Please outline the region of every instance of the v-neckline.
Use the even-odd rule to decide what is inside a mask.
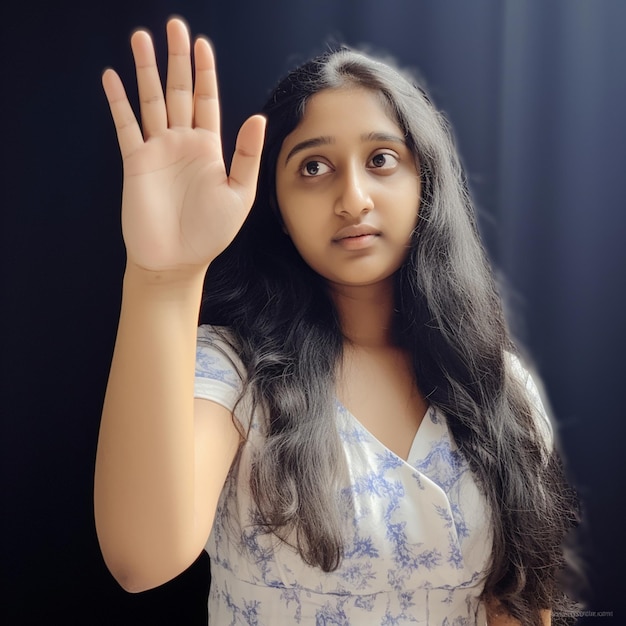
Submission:
[[[415,450],[419,442],[423,437],[424,433],[427,428],[424,423],[428,420],[430,420],[431,412],[437,410],[432,405],[428,404],[425,412],[421,419],[410,446],[406,459],[401,456],[392,450],[386,445],[367,428],[363,424],[349,409],[336,398],[337,405],[349,416],[349,419],[373,441],[388,453],[394,456],[404,464],[414,468],[410,461],[414,458]]]

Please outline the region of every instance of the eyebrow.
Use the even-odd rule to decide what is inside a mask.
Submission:
[[[285,160],[285,166],[289,162],[291,158],[301,151],[311,148],[326,145],[330,145],[335,143],[335,139],[330,136],[321,136],[302,141],[295,145],[289,152]],[[397,143],[402,145],[406,145],[406,140],[401,136],[389,133],[379,132],[373,132],[361,135],[361,141],[366,142],[388,142]]]
[[[285,160],[285,166],[293,156],[299,152],[311,148],[319,146],[332,144],[336,142],[333,137],[327,136],[321,136],[300,142],[293,147],[288,154]]]

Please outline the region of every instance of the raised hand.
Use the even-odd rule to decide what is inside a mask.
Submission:
[[[228,175],[223,159],[220,132],[220,115],[214,57],[209,43],[200,37],[194,44],[195,87],[192,80],[191,47],[187,28],[180,19],[171,19],[167,25],[168,61],[165,97],[162,89],[151,37],[144,31],[136,31],[130,40],[135,62],[141,111],[141,128],[133,112],[118,74],[112,70],[105,71],[102,81],[115,125],[124,167],[124,181],[122,205],[122,224],[128,263],[149,271],[204,271],[210,262],[224,250],[239,230],[252,204],[255,194],[265,122],[262,116],[252,116],[242,125],[237,138],[235,154]]]

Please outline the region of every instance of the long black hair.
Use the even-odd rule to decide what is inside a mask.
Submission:
[[[245,384],[264,416],[265,444],[254,459],[250,483],[262,527],[295,544],[304,560],[328,572],[339,567],[343,547],[337,487],[345,473],[342,449],[335,423],[333,393],[343,342],[342,330],[325,282],[305,264],[282,228],[275,192],[276,161],[284,138],[295,129],[305,112],[307,100],[320,90],[359,86],[381,94],[419,164],[422,186],[419,218],[406,261],[395,276],[394,338],[411,356],[417,385],[430,403],[445,412],[452,435],[469,464],[492,512],[493,548],[484,594],[525,624],[539,624],[540,609],[560,609],[558,575],[564,564],[562,541],[577,517],[574,494],[567,484],[558,454],[539,429],[536,412],[513,365],[516,351],[508,331],[496,285],[480,239],[463,173],[447,124],[420,87],[390,65],[346,48],[317,57],[288,74],[274,91],[263,110],[268,122],[257,197],[249,218],[231,246],[210,266],[200,321],[229,328],[227,337],[246,367]]]

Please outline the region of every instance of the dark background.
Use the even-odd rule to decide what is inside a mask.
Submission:
[[[187,18],[193,33],[210,35],[218,54],[228,156],[238,124],[259,108],[274,83],[289,67],[323,48],[326,41],[344,42],[390,55],[422,76],[435,102],[450,118],[481,216],[481,229],[494,263],[506,280],[512,322],[534,357],[552,402],[571,477],[585,504],[586,530],[582,547],[590,583],[589,611],[613,611],[613,617],[587,617],[580,624],[625,623],[622,511],[626,485],[622,447],[624,432],[624,292],[626,261],[626,159],[626,3],[621,0],[339,0],[231,1],[92,0],[83,2],[9,2],[2,9],[1,187],[2,357],[1,362],[3,581],[0,621],[6,624],[195,624],[206,619],[206,557],[165,587],[137,596],[123,593],[106,571],[97,546],[92,513],[92,479],[99,418],[116,328],[124,259],[119,222],[121,167],[114,131],[100,83],[100,73],[108,64],[119,70],[134,97],[134,81],[128,39],[135,26],[146,26],[154,33],[163,59],[165,19],[174,12]]]

